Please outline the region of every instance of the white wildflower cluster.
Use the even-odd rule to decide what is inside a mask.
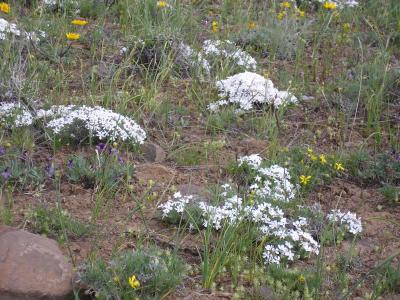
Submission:
[[[182,42],[180,42],[177,47],[178,52],[177,55],[184,59],[187,63],[188,62],[191,67],[199,67],[207,73],[205,74],[210,74],[211,70],[211,66],[209,62],[204,58],[202,53],[200,52],[195,51],[193,48],[186,44]]]
[[[73,132],[78,130],[83,133],[85,128],[91,135],[101,140],[109,140],[113,141],[117,140],[128,141],[135,143],[142,144],[146,137],[146,133],[136,122],[129,118],[98,106],[92,107],[71,105],[65,106],[61,105],[57,106],[52,106],[49,110],[40,109],[35,116],[26,108],[20,104],[9,102],[2,102],[0,105],[0,119],[3,123],[8,124],[8,127],[20,127],[32,125],[35,121],[40,119],[44,122],[44,126],[52,131],[55,135],[69,134],[71,138],[75,137]]]
[[[237,195],[233,195],[233,196],[226,198],[222,206],[214,206],[204,202],[199,203],[200,210],[201,208],[203,220],[204,218],[203,226],[207,228],[210,224],[216,231],[220,229],[224,223],[234,224],[243,219],[244,215],[243,214],[242,198],[238,197]]]
[[[238,166],[248,166],[257,172],[251,180],[253,184],[247,194],[255,194],[260,197],[253,198],[254,201],[245,202],[240,196],[236,195],[233,188],[228,184],[222,185],[221,200],[219,206],[206,202],[194,202],[192,196],[182,196],[179,192],[174,195],[172,199],[160,206],[164,218],[170,217],[172,213],[185,214],[190,209],[196,208],[200,213],[199,224],[205,227],[220,230],[224,224],[235,224],[242,221],[254,224],[258,230],[260,241],[266,241],[263,253],[263,258],[266,264],[285,264],[300,258],[319,253],[319,244],[310,233],[308,220],[304,216],[291,217],[282,207],[282,203],[290,201],[295,198],[297,187],[290,182],[290,176],[285,168],[275,165],[268,167],[262,167],[263,161],[257,153],[249,156],[239,157]],[[344,213],[334,209],[327,217],[331,221],[340,222],[340,224],[348,227],[349,232],[356,234],[362,231],[360,219],[350,212]],[[190,224],[190,228],[195,228],[194,224]]]
[[[287,169],[278,165],[273,165],[269,167],[261,167],[262,159],[258,154],[254,154],[247,156],[239,157],[239,166],[240,166],[246,163],[249,167],[256,171],[257,175],[255,176],[254,181],[250,187],[250,189],[254,191],[256,195],[265,198],[270,198],[278,201],[287,202],[292,200],[295,198],[298,187],[291,183],[291,177]]]
[[[274,85],[272,81],[258,74],[250,72],[244,72],[229,77],[224,80],[220,80],[216,84],[219,91],[219,96],[222,99],[207,106],[212,111],[217,111],[222,106],[230,104],[236,105],[239,112],[244,111],[248,111],[254,108],[255,105],[266,104],[278,107],[297,102],[297,98],[288,92],[286,91],[279,91]]]
[[[250,209],[250,214],[252,217],[252,221],[259,225],[261,236],[267,236],[274,241],[274,243],[265,245],[263,256],[266,263],[281,263],[282,260],[287,261],[292,261],[301,256],[300,253],[304,253],[307,255],[319,253],[319,245],[309,232],[307,232],[308,222],[304,217],[292,220],[285,217],[283,211],[278,207],[274,206],[269,203],[261,203],[261,204]]]
[[[330,2],[332,2],[336,4],[339,8],[350,7],[355,7],[359,5],[359,2],[355,0],[330,0]],[[325,0],[317,0],[319,3],[323,4],[327,1]]]
[[[258,155],[260,154],[252,154],[252,155],[240,157],[238,160],[238,166],[247,165],[255,169],[257,169],[261,166],[262,160],[262,158]]]
[[[169,200],[165,203],[159,206],[161,209],[163,213],[163,218],[167,217],[168,216],[173,212],[181,214],[184,212],[186,205],[190,203],[190,202],[193,198],[193,196],[189,195],[182,195],[179,191],[174,194],[172,199]]]
[[[224,200],[221,205],[213,205],[205,202],[191,203],[190,205],[197,207],[201,213],[202,225],[206,228],[211,227],[216,230],[220,230],[224,224],[235,224],[241,221],[251,222],[257,226],[260,234],[259,239],[263,241],[266,237],[273,242],[266,244],[263,255],[266,264],[288,262],[301,257],[300,252],[310,254],[318,254],[319,250],[319,246],[312,236],[306,230],[308,225],[306,219],[301,217],[297,219],[293,220],[288,219],[282,209],[268,202],[264,202],[254,206],[243,204],[242,198],[232,193],[232,188],[228,185],[223,185],[221,195]],[[191,201],[194,198],[190,196],[182,196],[179,192],[174,194],[172,199],[159,206],[163,213],[163,218],[170,217],[172,213],[183,214]],[[192,223],[189,228],[194,228]]]
[[[69,9],[73,10],[76,14],[80,13],[79,5],[80,6],[78,1],[74,0],[42,0],[41,7],[42,9],[55,10],[60,8],[63,9]]]
[[[29,110],[22,105],[18,103],[8,102],[0,102],[0,120],[2,124],[6,124],[8,128],[9,127],[19,127],[28,126],[33,123],[34,119],[32,115]]]
[[[356,235],[362,232],[362,226],[361,219],[357,217],[355,213],[347,212],[346,213],[342,212],[338,209],[334,209],[327,215],[327,219],[333,222],[337,222],[345,228],[346,230],[354,235]]]
[[[53,106],[47,110],[40,110],[37,115],[38,118],[46,119],[46,127],[53,131],[54,134],[68,134],[68,132],[73,132],[76,127],[80,125],[80,131],[84,128],[89,131],[89,134],[101,140],[107,139],[113,141],[117,140],[130,141],[135,143],[142,144],[146,137],[146,133],[134,120],[119,114],[98,106],[93,107],[70,105],[65,106],[61,105],[57,106]]]
[[[32,32],[26,32],[22,30],[18,29],[17,25],[15,23],[11,23],[6,20],[2,18],[0,18],[0,40],[5,40],[8,34],[11,34],[18,37],[24,36],[27,40],[31,40],[37,43],[40,39],[41,36],[43,38],[46,37],[46,33],[42,31]]]
[[[0,18],[0,40],[4,40],[5,39],[7,34],[10,33],[14,35],[19,36],[21,35],[21,31],[18,29],[16,24],[14,23],[10,23],[6,20],[2,18]]]
[[[235,46],[234,43],[228,40],[206,40],[203,44],[203,52],[205,56],[209,59],[214,59],[219,57],[221,58],[233,60],[237,65],[242,67],[248,70],[255,70],[257,66],[256,60],[246,52]]]

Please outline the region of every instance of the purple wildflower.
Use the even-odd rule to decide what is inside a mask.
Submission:
[[[4,147],[0,146],[0,156],[2,156],[6,154],[6,151]]]
[[[54,164],[52,163],[51,163],[46,167],[45,172],[47,177],[50,178],[54,176],[55,172]]]
[[[12,174],[11,175],[11,171],[9,167],[7,167],[1,174],[1,175],[6,182],[9,178],[10,178]]]
[[[19,158],[21,159],[19,160],[26,161],[28,160],[28,150],[27,152],[26,150],[22,152]]]
[[[71,159],[69,159],[67,163],[67,167],[70,168],[74,167],[73,166],[73,160]]]
[[[96,150],[100,152],[103,152],[107,147],[108,146],[104,143],[98,143],[100,144],[96,145]]]

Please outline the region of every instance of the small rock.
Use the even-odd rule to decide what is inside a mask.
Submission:
[[[160,164],[146,163],[142,164],[136,165],[136,170],[135,175],[138,180],[143,182],[147,182],[150,180],[152,180],[156,182],[169,182],[172,178],[176,176],[176,172],[172,169],[167,167]]]
[[[72,292],[72,267],[63,255],[56,242],[47,238],[24,231],[0,225],[0,299],[5,300],[16,300],[20,299],[41,300],[51,299],[56,300],[70,299]]]
[[[257,299],[273,300],[276,299],[275,295],[272,289],[266,286],[262,286],[258,288],[254,288],[252,297],[253,296]]]
[[[166,154],[164,150],[158,145],[154,143],[150,142],[145,142],[142,147],[143,153],[144,158],[149,162],[156,162],[158,163],[164,161],[166,157]]]
[[[264,140],[261,140],[253,138],[248,138],[241,141],[238,146],[238,153],[241,155],[247,155],[265,152],[268,146],[268,142]]]

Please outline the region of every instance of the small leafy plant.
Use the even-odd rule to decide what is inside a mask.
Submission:
[[[116,255],[108,262],[100,258],[88,262],[79,274],[81,281],[90,286],[93,290],[97,299],[161,299],[165,297],[182,282],[185,269],[185,265],[175,252],[164,250],[154,247],[138,247],[136,250],[122,253]]]

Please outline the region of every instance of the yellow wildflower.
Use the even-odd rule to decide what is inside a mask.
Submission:
[[[286,11],[284,11],[280,12],[277,16],[278,20],[282,20],[286,15]]]
[[[316,161],[317,160],[317,156],[311,153],[310,155],[309,153],[309,159],[310,157],[311,161]]]
[[[346,33],[350,32],[351,27],[350,23],[344,23],[343,26],[343,32]]]
[[[157,7],[159,8],[163,8],[168,7],[168,3],[165,1],[157,1]]]
[[[334,168],[338,171],[344,171],[344,167],[342,163],[338,162],[337,161],[334,165]]]
[[[305,281],[305,279],[304,274],[303,276],[302,274],[298,276],[298,280],[300,283],[304,283]]]
[[[336,3],[328,1],[326,1],[323,6],[326,10],[332,10],[336,9],[336,5],[337,7]]]
[[[257,26],[255,22],[249,22],[248,25],[248,29],[252,30],[256,28]]]
[[[4,2],[0,2],[0,11],[5,12],[3,13],[8,13],[10,12],[10,8],[9,4]]]
[[[136,288],[140,287],[140,282],[137,280],[135,275],[130,276],[132,277],[128,277],[128,282],[130,286],[134,289],[138,289]]]
[[[307,149],[307,153],[310,154],[314,153],[313,152],[313,149],[309,147]]]
[[[323,154],[322,153],[319,157],[320,163],[322,164],[326,164],[327,163],[326,156]]]
[[[298,9],[297,8],[297,12],[299,16],[300,17],[305,17],[305,11]]]
[[[284,8],[290,8],[291,6],[291,4],[287,1],[285,1],[279,5],[281,6],[279,7]]]
[[[78,33],[76,33],[70,32],[66,34],[66,38],[69,40],[78,40],[80,38],[80,34]]]
[[[120,282],[120,280],[118,276],[114,276],[113,279],[115,283],[119,284]]]
[[[84,26],[84,25],[88,24],[88,21],[80,19],[75,19],[73,20],[72,20],[71,24],[74,25]]]
[[[300,178],[300,182],[302,185],[306,185],[310,182],[311,178],[311,176],[301,175]]]
[[[215,33],[218,31],[218,22],[216,21],[212,21],[211,26],[211,30],[214,34]]]

